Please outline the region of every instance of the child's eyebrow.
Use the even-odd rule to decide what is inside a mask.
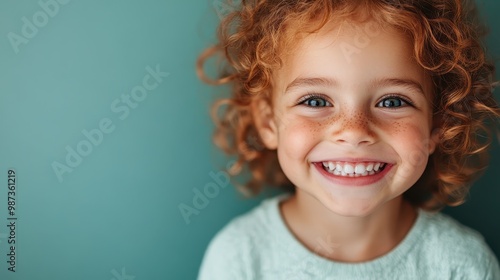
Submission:
[[[410,90],[424,94],[424,91],[421,83],[409,78],[381,78],[375,80],[371,82],[372,87],[384,87],[397,86],[406,88]],[[285,94],[291,90],[302,87],[311,86],[316,86],[335,87],[339,85],[339,83],[336,79],[332,78],[320,77],[307,77],[303,78],[299,77],[290,83],[286,88],[284,92]]]
[[[308,86],[322,86],[333,87],[338,86],[338,84],[337,80],[330,78],[318,77],[304,78],[298,77],[300,78],[297,78],[289,84],[286,88],[284,92],[285,94],[289,91],[293,89]]]
[[[381,78],[383,79],[378,79],[373,82],[373,86],[378,87],[384,87],[397,86],[406,88],[413,91],[418,92],[424,95],[425,96],[422,84],[412,79],[406,78]]]

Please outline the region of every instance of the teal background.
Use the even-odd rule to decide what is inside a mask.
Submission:
[[[184,221],[178,208],[181,203],[192,205],[193,189],[203,190],[204,185],[215,182],[209,174],[223,170],[229,161],[211,143],[212,126],[208,108],[217,90],[201,83],[195,75],[195,60],[199,53],[214,41],[215,28],[219,20],[212,1],[181,1],[159,0],[125,1],[71,0],[60,8],[27,44],[21,44],[16,55],[6,35],[10,32],[21,34],[23,16],[31,20],[35,13],[42,10],[37,1],[0,1],[0,279],[73,279],[118,279],[134,276],[136,280],[155,279],[195,279],[206,247],[215,233],[233,217],[254,207],[266,194],[251,200],[242,199],[232,186],[224,187],[198,215],[193,215],[189,224]],[[444,210],[462,222],[480,231],[497,255],[500,255],[499,181],[494,172],[500,168],[499,150],[496,144],[490,169],[472,190],[469,202],[455,209]],[[103,118],[109,118],[116,129],[104,137],[71,173],[64,173],[60,183],[51,166],[54,161],[64,163],[68,145],[74,149],[79,142],[86,139],[80,131],[96,129]],[[144,68],[157,66],[170,75],[122,120],[110,107],[113,102],[139,85],[148,73]],[[11,167],[17,171],[17,273],[8,272],[6,260],[7,249],[7,171]],[[500,10],[500,2],[482,1],[481,6],[492,28],[488,45],[497,58],[500,53],[498,14]]]

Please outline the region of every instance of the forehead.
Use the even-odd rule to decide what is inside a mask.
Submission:
[[[360,23],[349,21],[331,22],[315,33],[302,36],[288,53],[283,55],[283,67],[274,72],[274,96],[282,94],[286,88],[294,79],[302,77],[330,77],[339,81],[340,86],[353,86],[353,79],[358,79],[358,85],[362,86],[362,81],[376,79],[392,78],[413,79],[421,83],[429,99],[432,89],[430,79],[423,69],[414,59],[412,42],[410,38],[396,28],[371,21]]]

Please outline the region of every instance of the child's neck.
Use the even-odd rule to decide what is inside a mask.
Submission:
[[[282,215],[288,227],[298,240],[310,250],[323,257],[340,262],[361,262],[374,259],[387,253],[400,243],[414,224],[417,214],[416,210],[400,196],[383,205],[372,214],[362,218],[341,216],[332,212],[319,203],[315,198],[297,189],[297,193],[292,197],[280,205]]]

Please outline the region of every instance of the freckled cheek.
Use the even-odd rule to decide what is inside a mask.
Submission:
[[[428,127],[426,123],[419,123],[412,121],[397,121],[389,124],[384,130],[388,132],[387,137],[389,137],[388,141],[390,141],[393,148],[402,158],[405,162],[409,163],[413,166],[419,166],[427,164],[429,138],[430,134],[427,130]]]
[[[301,160],[305,158],[310,150],[319,142],[321,127],[320,123],[306,120],[295,119],[287,121],[287,125],[280,126],[279,131],[279,141],[278,148],[287,157]]]

